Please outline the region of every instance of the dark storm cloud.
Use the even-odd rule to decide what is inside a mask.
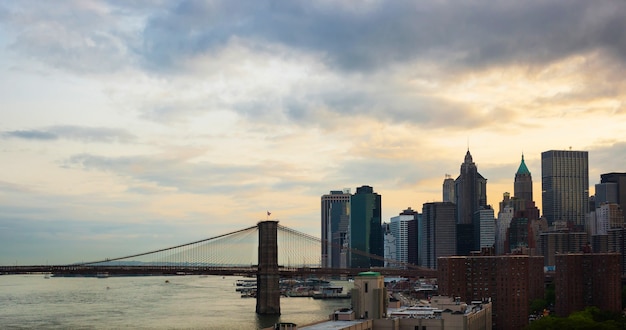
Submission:
[[[404,1],[382,2],[369,8],[357,5],[350,8],[332,3],[324,4],[308,1],[277,2],[273,1],[256,1],[248,3],[232,2],[183,1],[151,18],[144,29],[144,55],[153,68],[177,66],[179,60],[206,52],[210,53],[223,46],[231,37],[241,37],[263,42],[277,43],[323,55],[331,66],[350,71],[366,71],[417,58],[428,58],[455,65],[466,66],[485,65],[496,62],[544,62],[593,49],[605,49],[626,60],[626,4],[619,1],[580,1],[516,1],[424,2]]]
[[[86,142],[129,142],[135,139],[135,136],[122,129],[115,129],[100,127],[86,127],[66,125],[60,126],[53,126],[37,130],[20,130],[3,132],[2,135],[6,138],[17,138],[29,140],[51,140],[64,139],[81,141]]]
[[[142,60],[150,70],[158,71],[180,69],[183,62],[190,57],[218,52],[231,38],[244,38],[256,51],[268,53],[274,50],[266,44],[277,44],[304,52],[318,54],[330,67],[351,72],[366,72],[417,59],[433,60],[443,66],[471,67],[502,63],[542,63],[591,50],[605,50],[624,61],[626,57],[626,2],[613,0],[491,1],[404,1],[357,3],[343,3],[312,1],[284,1],[262,0],[249,2],[184,0],[147,2],[108,1],[101,6],[36,2],[7,3],[0,6],[1,24],[15,32],[16,37],[11,44],[14,49],[53,65],[83,72],[111,72]]]

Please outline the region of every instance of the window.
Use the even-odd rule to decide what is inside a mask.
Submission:
[[[367,282],[365,283],[364,292],[367,293],[368,293],[368,283]]]

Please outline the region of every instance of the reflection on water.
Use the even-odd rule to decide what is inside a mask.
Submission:
[[[256,299],[242,299],[240,293],[235,291],[235,282],[242,277],[200,276],[165,276],[90,278],[65,278],[53,277],[45,280],[43,275],[0,275],[0,326],[4,328],[28,328],[63,329],[71,328],[106,329],[255,329],[269,327],[278,322],[291,322],[302,325],[325,319],[336,309],[350,306],[350,300],[318,300],[310,298],[281,298],[281,315],[259,315],[255,313]],[[348,282],[332,282],[336,284],[349,286]]]

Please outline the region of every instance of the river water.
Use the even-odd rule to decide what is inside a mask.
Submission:
[[[293,322],[300,326],[325,319],[336,309],[350,306],[350,299],[318,300],[310,298],[281,298],[281,316],[258,316],[255,312],[256,302],[255,298],[241,298],[240,293],[235,291],[236,280],[244,278],[232,276],[156,276],[93,278],[89,277],[52,277],[46,280],[43,275],[2,275],[0,279],[0,329],[260,329],[278,322]],[[333,282],[332,285],[344,285],[344,290],[348,289],[350,282]]]

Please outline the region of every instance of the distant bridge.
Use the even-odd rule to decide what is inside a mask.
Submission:
[[[112,275],[120,275],[161,274],[165,275],[188,274],[217,275],[254,275],[258,270],[259,228],[255,225],[228,233],[197,241],[142,253],[100,260],[64,265],[43,265],[21,266],[14,265],[0,266],[0,273],[52,273],[60,275],[96,275],[97,273],[108,272]],[[278,264],[281,276],[294,276],[319,275],[330,276],[345,275],[350,276],[369,269],[337,268],[321,268],[321,239],[278,224],[277,230]],[[424,277],[436,277],[435,270],[385,258],[354,249],[349,249],[353,253],[399,265],[407,269],[389,268],[375,268],[375,270],[389,276]]]
[[[310,235],[279,225],[277,221],[263,221],[254,226],[217,236],[189,243],[142,253],[119,257],[67,265],[0,266],[0,274],[33,273],[50,273],[67,276],[95,276],[106,273],[110,276],[155,275],[234,275],[257,276],[258,290],[263,296],[263,291],[271,291],[270,297],[275,303],[262,303],[263,307],[259,308],[259,301],[263,300],[257,294],[257,312],[272,314],[280,314],[280,307],[276,307],[278,299],[272,285],[262,288],[260,284],[277,281],[279,277],[340,276],[354,276],[363,271],[375,270],[386,276],[419,277],[436,277],[436,270],[388,259],[354,249],[349,249],[350,253],[366,256],[372,259],[382,260],[401,266],[405,269],[391,268],[371,268],[365,269],[343,268],[321,268],[321,240]]]

